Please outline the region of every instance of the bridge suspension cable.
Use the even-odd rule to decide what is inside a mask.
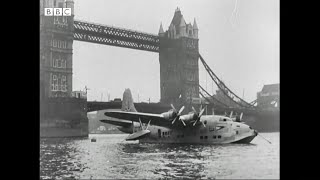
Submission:
[[[200,89],[208,95],[206,98],[206,96],[203,95],[201,91],[199,91],[199,94],[209,102],[213,102],[217,102],[221,105],[228,108],[229,106],[220,101],[212,95],[211,95],[200,85],[199,84]],[[209,98],[208,100],[208,96],[209,96],[213,101],[211,101]]]
[[[211,78],[222,92],[233,102],[241,107],[246,108],[254,108],[254,105],[251,104],[247,102],[238,96],[227,87],[215,74],[207,64],[201,55],[199,54],[200,59],[203,65],[210,76]]]
[[[257,103],[257,99],[253,100],[255,101],[250,102],[250,104],[255,105]]]

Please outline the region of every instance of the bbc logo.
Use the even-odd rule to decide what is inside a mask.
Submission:
[[[71,8],[45,8],[45,12],[44,15],[47,16],[71,16]]]

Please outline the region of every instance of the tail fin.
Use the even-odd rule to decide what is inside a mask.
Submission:
[[[122,107],[121,109],[122,111],[137,112],[137,111],[134,106],[133,101],[132,95],[130,89],[125,89],[124,93],[123,94]]]

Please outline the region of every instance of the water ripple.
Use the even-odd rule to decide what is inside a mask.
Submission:
[[[279,133],[264,133],[263,135],[273,143],[269,144],[265,141],[259,138],[255,138],[251,144],[204,145],[176,144],[148,144],[144,143],[140,144],[136,141],[132,142],[127,142],[122,140],[128,135],[90,135],[88,139],[57,138],[55,139],[41,139],[40,144],[40,175],[41,179],[125,179],[155,179],[172,178],[195,179],[215,179],[248,178],[252,179],[262,178],[267,179],[274,178],[279,179]],[[98,142],[89,142],[92,137],[96,138]]]

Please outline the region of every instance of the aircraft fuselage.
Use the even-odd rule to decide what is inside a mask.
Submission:
[[[189,143],[212,144],[235,143],[250,143],[257,134],[255,130],[251,129],[248,125],[241,123],[232,121],[230,118],[222,116],[209,115],[207,116],[202,116],[200,120],[205,124],[205,127],[200,124],[193,126],[191,122],[187,126],[180,129],[173,129],[159,126],[151,125],[147,129],[151,132],[139,140],[139,142],[144,143]],[[133,122],[134,128],[130,127],[124,128],[119,126],[119,130],[128,133],[133,133],[137,132],[141,130],[140,124],[136,122]]]

